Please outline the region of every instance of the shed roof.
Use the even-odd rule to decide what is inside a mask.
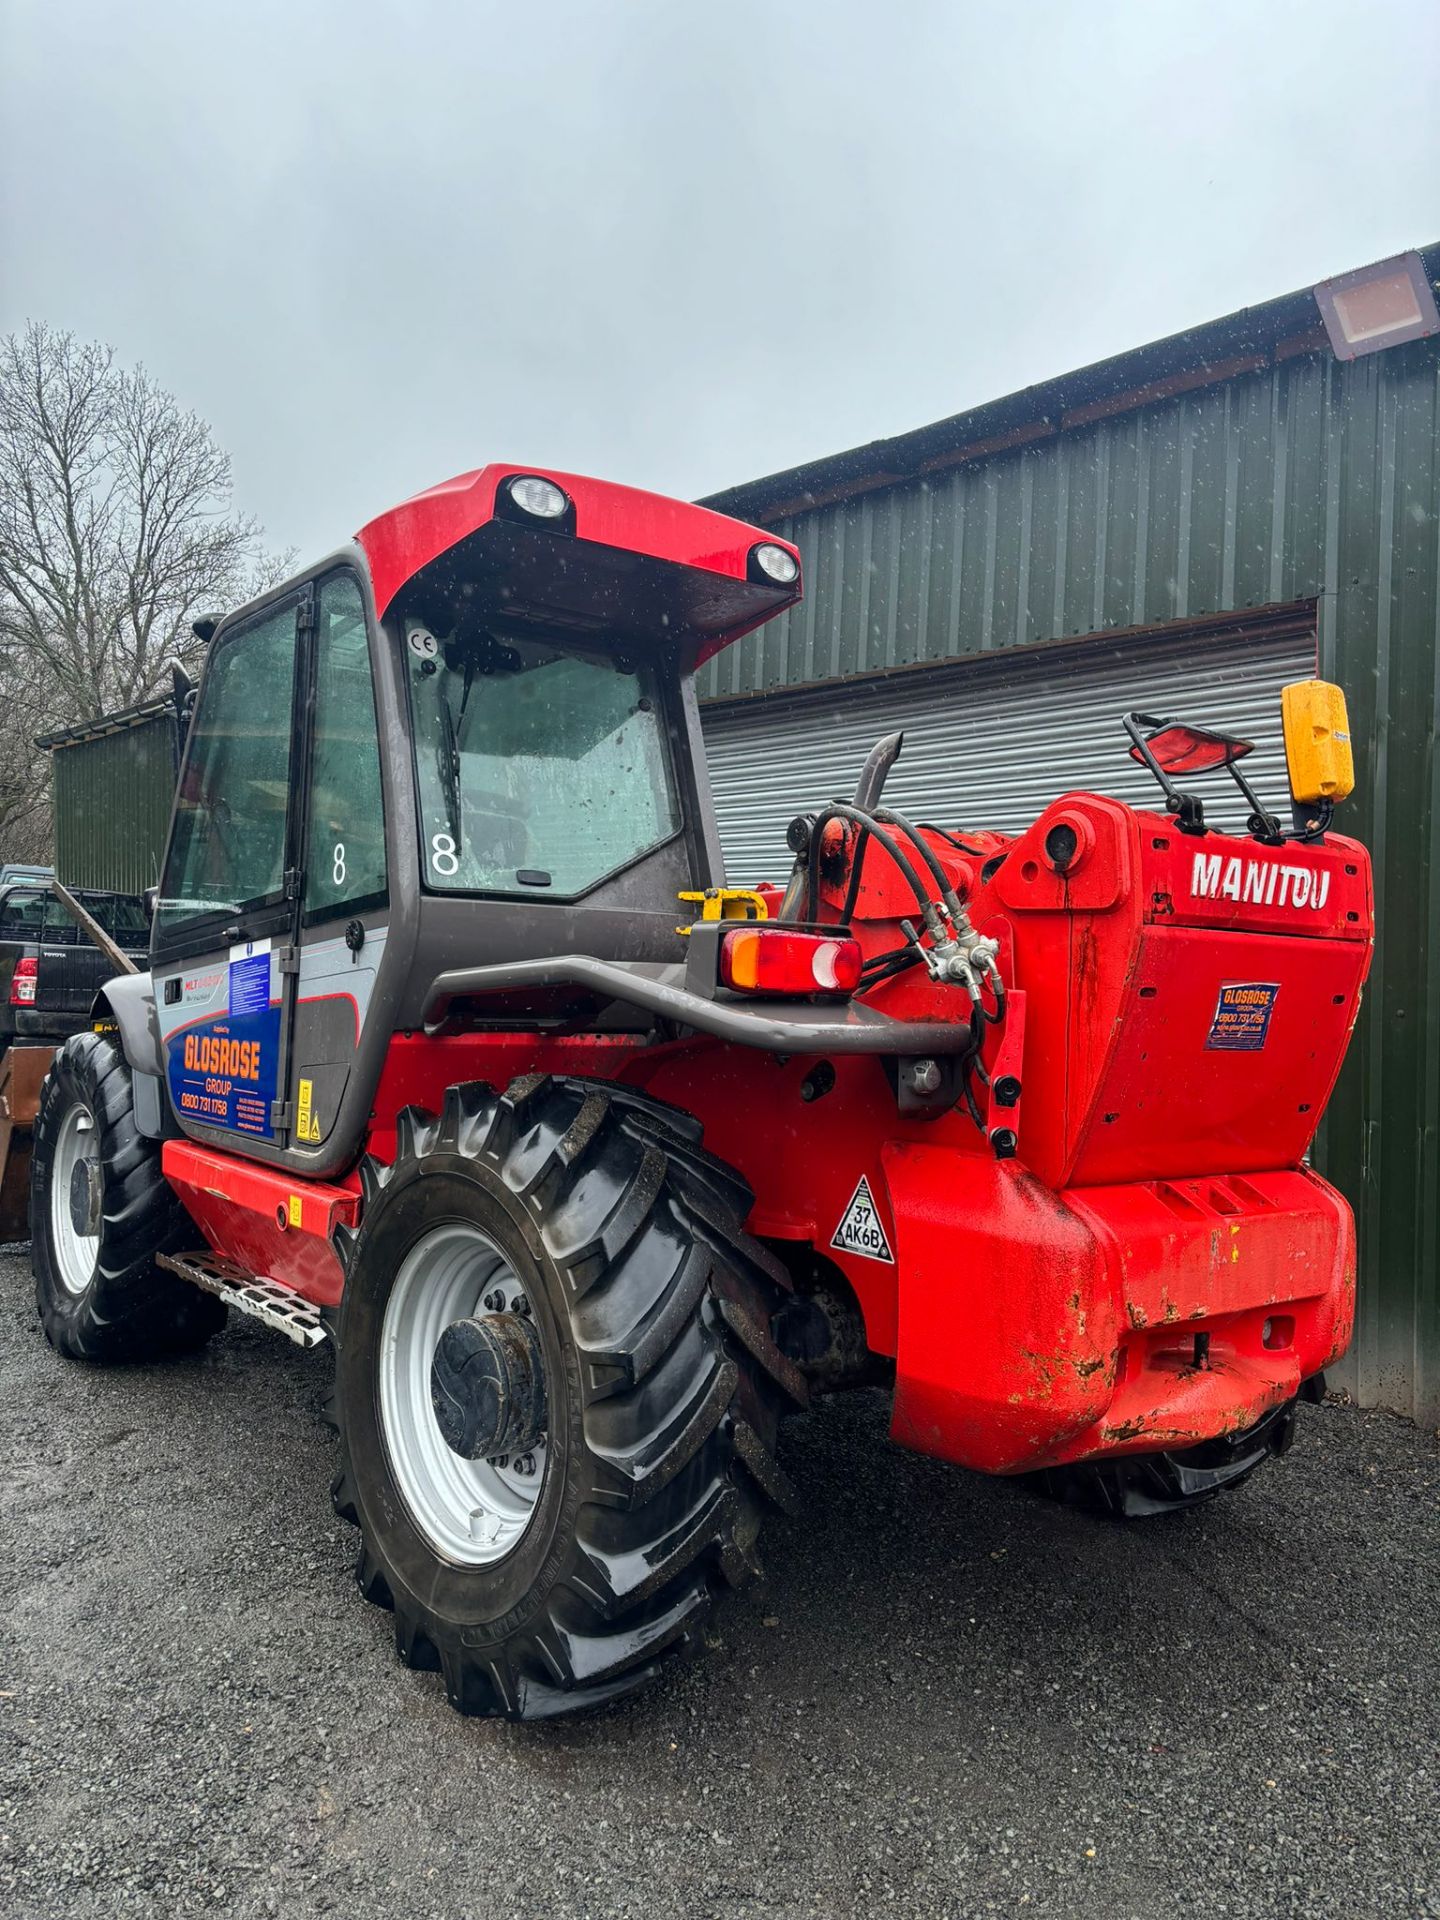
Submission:
[[[176,718],[175,700],[172,696],[158,696],[146,701],[99,716],[91,720],[36,736],[35,744],[44,750],[51,751],[87,742],[138,726],[160,717]]]
[[[1313,287],[1307,287],[973,408],[925,427],[827,456],[708,495],[700,504],[750,520],[771,520],[1047,439],[1099,419],[1269,367],[1300,354],[1329,350]],[[1440,284],[1439,242],[1418,250],[1431,283]]]

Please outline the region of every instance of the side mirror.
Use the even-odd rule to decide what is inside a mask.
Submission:
[[[141,896],[148,919],[153,922],[159,895],[159,886],[151,886],[144,889]]]
[[[1172,775],[1196,775],[1226,769],[1251,808],[1247,829],[1265,844],[1281,845],[1283,836],[1278,822],[1262,804],[1236,763],[1254,750],[1253,743],[1218,731],[1135,712],[1125,715],[1122,723],[1131,741],[1130,757],[1152,773],[1164,793],[1166,808],[1174,817],[1181,832],[1202,836],[1207,831],[1202,803],[1194,794],[1181,792],[1175,785]]]
[[[1187,775],[1208,773],[1230,765],[1254,751],[1253,743],[1230,735],[1184,723],[1159,723],[1146,715],[1133,715],[1138,723],[1154,728],[1145,739],[1144,748],[1137,744],[1130,747],[1130,757],[1142,766],[1152,762],[1169,775]]]
[[[196,684],[181,661],[173,655],[166,660],[171,676],[171,698],[182,740],[187,731],[194,706],[196,691]]]

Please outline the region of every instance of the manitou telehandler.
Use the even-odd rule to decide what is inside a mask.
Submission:
[[[1159,811],[1069,792],[1018,837],[911,824],[881,792],[899,738],[879,743],[853,794],[796,814],[783,886],[726,890],[697,716],[696,666],[800,597],[799,554],[773,535],[693,506],[585,478],[492,464],[373,519],[350,546],[215,625],[188,732],[146,972],[115,979],[45,1079],[33,1150],[33,1254],[43,1330],[62,1354],[102,1363],[199,1346],[233,1306],[336,1354],[337,1510],[360,1528],[359,1585],[393,1613],[401,1658],[440,1671],[455,1707],[526,1719],[609,1700],[697,1641],[715,1596],[754,1573],[761,1513],[787,1497],[776,1432],[811,1389],[893,1382],[893,1434],[904,1446],[1128,1513],[1179,1506],[1233,1484],[1289,1440],[1295,1407],[1349,1339],[1356,1269],[1350,1210],[1305,1160],[1353,1025],[1373,939],[1368,858],[1328,824],[1351,779],[1337,690],[1306,682],[1285,692],[1293,814],[1282,824],[1239,769],[1246,742],[1132,714],[1128,748],[1159,781]],[[1245,838],[1213,831],[1189,775],[1235,776],[1251,812]]]

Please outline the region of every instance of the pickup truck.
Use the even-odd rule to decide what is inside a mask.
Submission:
[[[0,886],[0,1047],[16,1040],[58,1042],[87,1026],[95,994],[116,971],[114,961],[94,944],[43,880],[21,879]],[[141,899],[114,893],[78,892],[76,897],[117,945],[143,965],[149,944],[148,914]]]

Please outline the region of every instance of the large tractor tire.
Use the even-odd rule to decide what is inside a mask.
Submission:
[[[700,1149],[701,1128],[686,1115],[628,1090],[583,1080],[527,1076],[500,1095],[480,1084],[450,1089],[440,1118],[411,1109],[401,1115],[394,1165],[366,1162],[362,1223],[339,1237],[347,1274],[339,1325],[335,1407],[342,1449],[334,1503],[363,1534],[357,1576],[365,1597],[393,1609],[397,1652],[410,1667],[441,1671],[450,1702],[462,1712],[528,1720],[588,1708],[636,1689],[668,1658],[695,1644],[716,1597],[758,1571],[755,1542],[766,1506],[787,1502],[774,1448],[782,1413],[804,1400],[804,1380],[771,1340],[770,1317],[785,1295],[784,1273],[741,1227],[752,1197],[736,1173]]]
[[[1293,1442],[1298,1399],[1323,1400],[1323,1375],[1304,1385],[1299,1396],[1282,1403],[1249,1428],[1190,1448],[1139,1454],[1045,1470],[1024,1478],[1045,1497],[1123,1521],[1188,1510],[1245,1484],[1268,1460],[1287,1451]]]
[[[193,1243],[196,1232],[161,1171],[160,1146],[140,1133],[135,1122],[131,1073],[117,1044],[107,1036],[84,1032],[69,1039],[55,1056],[42,1088],[33,1137],[30,1196],[33,1267],[38,1310],[47,1341],[68,1358],[94,1363],[134,1361],[190,1351],[204,1344],[226,1322],[224,1303],[155,1266],[155,1255]]]

